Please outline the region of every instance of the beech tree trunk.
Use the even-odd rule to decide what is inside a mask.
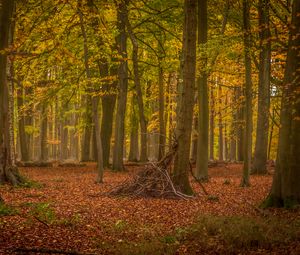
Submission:
[[[250,4],[249,0],[243,0],[243,20],[244,42],[245,68],[245,137],[244,154],[243,177],[242,175],[241,186],[243,187],[250,186],[249,176],[251,168],[252,144],[252,81],[251,74],[252,76],[251,65],[251,58],[250,49],[251,45],[250,28]]]
[[[206,48],[208,28],[207,19],[207,0],[198,0],[198,43],[202,55],[200,65],[200,75],[197,80],[198,88],[199,116],[198,142],[197,157],[196,172],[195,174],[197,179],[204,181],[208,180],[208,147],[209,125],[209,110],[207,78],[207,50]]]
[[[222,89],[220,84],[218,89],[219,105],[218,118],[219,124],[218,122],[219,130],[219,135],[218,152],[219,158],[218,156],[219,161],[223,161],[224,159],[224,152],[223,154],[224,149],[224,145],[223,130],[222,110],[221,108],[222,106]]]
[[[214,97],[213,90],[211,87],[210,94],[210,101],[211,99],[210,105],[211,109],[210,110],[210,114],[209,118],[210,120],[209,129],[210,133],[209,142],[209,156],[210,160],[214,161],[214,132],[215,126],[214,122],[215,112],[215,102]]]
[[[280,125],[278,149],[276,163],[275,173],[271,190],[269,195],[265,202],[265,206],[286,207],[290,208],[300,204],[300,120],[300,57],[299,53],[300,45],[300,0],[294,0],[292,7],[292,20],[289,27],[290,31],[289,36],[288,50],[283,85],[283,93],[280,120]]]
[[[158,155],[158,160],[159,160],[164,156],[165,152],[166,135],[165,120],[164,116],[165,106],[164,80],[163,73],[163,69],[161,65],[162,60],[160,58],[159,60],[159,73],[158,75],[159,79],[158,83],[159,87],[159,136]]]
[[[130,144],[128,160],[134,162],[138,161],[139,157],[139,151],[138,132],[138,119],[136,111],[136,99],[134,95],[133,95],[132,99],[132,103],[131,105],[132,109],[131,116],[131,121],[130,140]]]
[[[20,175],[16,166],[14,165],[12,152],[11,147],[12,146],[9,133],[10,127],[10,121],[11,115],[9,111],[9,91],[7,79],[7,65],[8,63],[7,54],[3,53],[3,50],[9,46],[9,36],[12,19],[14,8],[14,0],[2,0],[0,8],[0,29],[1,33],[0,40],[0,50],[3,54],[0,54],[0,183],[10,183],[16,185],[23,183],[24,179]]]
[[[259,0],[259,6],[258,10],[259,16],[259,25],[260,47],[260,54],[259,73],[258,96],[258,108],[257,112],[258,116],[257,118],[256,139],[254,157],[252,169],[251,173],[256,174],[267,174],[267,164],[268,142],[269,119],[270,97],[270,78],[271,56],[271,43],[269,23],[269,8],[270,0]]]
[[[29,161],[29,158],[27,136],[25,130],[25,113],[23,109],[22,108],[24,104],[23,88],[22,83],[21,81],[18,81],[17,97],[17,101],[19,117],[18,123],[19,139],[21,155],[21,161]]]
[[[40,161],[47,161],[48,159],[48,149],[47,142],[48,124],[47,111],[47,107],[46,103],[42,103],[41,108],[40,127]]]
[[[125,24],[127,17],[127,8],[128,0],[122,0],[118,5],[117,15],[118,19],[117,26],[119,31],[119,35],[117,37],[117,44],[118,52],[122,59],[121,59],[118,71],[118,85],[117,106],[115,126],[114,144],[113,155],[113,160],[112,169],[116,171],[124,171],[123,160],[124,133],[125,131],[125,116],[127,99],[128,77],[127,47],[127,37],[126,33]]]
[[[99,96],[94,96],[92,99],[92,118],[94,126],[95,133],[96,139],[96,147],[97,155],[96,153],[97,159],[97,171],[98,173],[97,180],[98,184],[103,182],[103,153],[101,137],[99,118],[98,112],[98,108]],[[92,86],[91,79],[91,72],[89,64],[89,57],[88,46],[87,37],[84,24],[83,15],[79,7],[78,10],[78,15],[79,13],[81,31],[83,36],[84,60],[84,62],[86,75],[88,82],[88,88],[91,89],[96,89]]]
[[[193,114],[194,98],[195,78],[196,56],[196,32],[197,24],[196,9],[197,5],[195,0],[185,0],[184,7],[185,19],[184,19],[183,42],[183,59],[182,66],[183,84],[181,93],[179,94],[180,98],[180,104],[178,108],[177,117],[176,137],[178,144],[178,152],[175,157],[174,166],[173,180],[176,186],[185,194],[194,194],[188,178],[189,164],[189,159],[191,136]]]
[[[134,76],[134,82],[137,95],[138,110],[139,116],[140,126],[141,136],[140,141],[141,139],[140,160],[141,162],[145,162],[148,161],[147,144],[147,122],[144,109],[144,105],[142,91],[140,79],[140,76],[138,64],[138,54],[139,50],[138,43],[137,39],[134,33],[127,17],[126,22],[126,24],[129,36],[131,40],[133,48],[132,51],[133,70]]]
[[[102,103],[102,110],[101,133],[101,137],[103,149],[103,164],[104,168],[109,167],[110,149],[111,140],[113,123],[113,119],[116,100],[116,96],[115,91],[117,84],[117,79],[111,83],[107,81],[103,86],[104,94],[101,99]],[[106,62],[101,64],[100,69],[100,73],[103,78],[109,75],[108,64],[106,59]],[[117,74],[117,67],[113,66],[110,75],[115,77]]]

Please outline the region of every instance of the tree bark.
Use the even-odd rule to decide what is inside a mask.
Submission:
[[[4,50],[9,46],[9,36],[11,24],[11,20],[13,15],[14,7],[14,0],[2,0],[0,10],[0,29],[1,33],[0,40],[0,50],[3,54],[0,54],[0,183],[4,183],[6,182],[15,185],[21,184],[25,180],[20,175],[17,168],[14,164],[13,159],[11,153],[11,144],[9,130],[10,130],[9,119],[11,116],[9,113],[9,91],[7,79],[7,54],[2,52]]]
[[[103,153],[101,137],[99,118],[98,112],[98,108],[99,96],[94,96],[92,99],[92,118],[94,126],[95,133],[96,139],[97,161],[97,173],[98,171],[97,182],[102,184],[103,180]],[[91,72],[89,64],[89,57],[88,46],[87,37],[84,25],[83,16],[83,15],[80,9],[78,7],[78,15],[79,13],[81,31],[83,36],[84,60],[84,63],[86,75],[88,82],[88,88],[93,88],[91,82]]]
[[[159,87],[159,136],[158,155],[158,160],[159,160],[164,156],[165,152],[166,135],[165,120],[164,118],[165,102],[164,83],[163,70],[163,69],[161,65],[162,63],[161,57],[159,60],[159,68],[158,75],[159,79],[158,83]]]
[[[201,50],[200,62],[200,75],[197,80],[198,88],[199,116],[198,142],[197,156],[196,173],[196,179],[204,181],[208,180],[208,147],[209,125],[208,93],[207,78],[207,36],[208,32],[207,15],[207,0],[198,0],[198,44]]]
[[[42,103],[41,108],[40,127],[40,161],[47,161],[48,159],[48,146],[47,146],[48,120],[47,114],[48,114],[47,110],[47,106],[46,103]]]
[[[25,131],[25,113],[23,107],[24,103],[23,90],[22,82],[18,80],[17,101],[19,117],[18,124],[19,133],[19,137],[21,156],[21,161],[29,161],[28,145],[26,132]]]
[[[300,57],[299,53],[300,45],[300,0],[294,0],[292,7],[292,20],[289,29],[289,38],[287,58],[283,84],[283,92],[280,119],[280,124],[278,149],[276,163],[275,173],[271,190],[269,195],[265,202],[265,206],[285,207],[289,208],[300,204],[300,119]]]
[[[126,33],[125,24],[127,17],[127,8],[128,0],[123,0],[119,3],[117,12],[118,20],[117,26],[119,31],[119,35],[117,37],[117,46],[119,55],[123,59],[121,59],[118,71],[118,85],[117,106],[115,126],[114,144],[113,155],[113,162],[112,169],[116,171],[124,171],[123,160],[124,133],[125,131],[125,116],[127,99],[128,77],[127,47],[127,37]]]
[[[132,48],[133,46],[132,53],[133,68],[134,78],[134,82],[137,95],[138,110],[139,116],[140,126],[141,136],[140,141],[141,139],[140,160],[141,162],[145,162],[148,161],[147,144],[147,122],[144,109],[144,105],[142,91],[140,79],[140,76],[138,64],[138,54],[139,50],[138,43],[137,39],[133,31],[130,23],[129,22],[128,17],[127,15],[126,24],[127,30],[132,43]]]
[[[101,99],[102,103],[102,110],[101,133],[101,137],[103,149],[103,164],[104,168],[109,167],[110,149],[111,140],[113,123],[113,119],[116,100],[115,90],[117,85],[117,79],[111,83],[107,81],[104,85],[104,94]],[[100,69],[100,73],[103,78],[109,75],[108,64],[107,62],[101,64]],[[113,67],[110,75],[113,76],[117,75],[117,71],[116,67]]]
[[[131,105],[132,109],[131,114],[131,121],[130,140],[130,146],[128,160],[134,162],[138,161],[139,157],[139,153],[138,132],[138,120],[136,110],[136,99],[134,95],[133,95],[132,99],[132,103]]]
[[[178,108],[177,119],[176,136],[178,144],[178,152],[175,157],[174,166],[173,180],[176,186],[185,194],[193,194],[193,191],[190,185],[188,177],[190,147],[194,100],[195,77],[196,57],[196,30],[197,24],[196,9],[197,5],[195,0],[185,0],[184,9],[185,17],[183,35],[183,58],[182,69],[183,80],[182,93],[180,93],[180,105]]]
[[[259,0],[259,6],[258,10],[259,16],[259,26],[260,48],[259,78],[258,91],[258,108],[257,112],[258,116],[257,118],[256,139],[254,157],[251,173],[256,174],[267,174],[267,164],[268,142],[269,119],[270,95],[270,78],[271,56],[271,43],[269,23],[269,8],[270,0]]]
[[[245,68],[245,136],[244,157],[243,174],[241,182],[242,187],[250,186],[249,175],[251,168],[252,144],[252,81],[251,74],[252,76],[251,65],[251,56],[250,49],[251,45],[250,30],[250,4],[249,0],[243,0],[243,20],[244,42]]]

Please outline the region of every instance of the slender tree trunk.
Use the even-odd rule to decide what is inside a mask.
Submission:
[[[245,116],[245,138],[244,157],[243,174],[241,184],[244,188],[245,186],[250,186],[249,175],[251,168],[252,144],[252,81],[251,74],[252,76],[251,67],[251,58],[250,49],[251,45],[250,30],[250,4],[249,0],[243,0],[243,23],[244,37],[245,71],[245,94],[246,106],[245,111],[246,109]]]
[[[237,141],[237,129],[236,125],[237,121],[237,112],[236,108],[237,100],[236,89],[235,87],[232,97],[233,98],[232,103],[233,107],[232,108],[232,122],[230,130],[230,160],[232,161],[236,161],[236,149]]]
[[[126,33],[125,24],[127,17],[127,8],[128,0],[123,0],[119,3],[117,12],[118,20],[117,26],[119,31],[119,35],[117,37],[117,44],[118,52],[122,59],[119,66],[118,73],[118,85],[117,106],[115,126],[114,144],[113,155],[113,162],[112,169],[116,171],[120,171],[124,170],[123,161],[123,148],[124,144],[125,122],[125,116],[127,99],[128,77],[127,47],[127,37]]]
[[[145,115],[143,98],[141,84],[140,80],[140,76],[138,64],[138,51],[139,53],[138,43],[137,39],[133,31],[129,22],[128,18],[127,16],[126,22],[127,30],[133,46],[132,53],[133,68],[134,76],[134,82],[137,95],[137,99],[139,111],[140,130],[141,132],[141,139],[140,162],[144,162],[148,161],[147,148],[147,121]]]
[[[224,156],[223,151],[224,145],[223,140],[224,142],[223,133],[223,129],[222,112],[222,89],[220,84],[218,89],[219,105],[218,118],[219,124],[218,122],[219,130],[219,144],[218,148],[220,150],[218,151],[219,157],[218,156],[220,162],[224,160]]]
[[[280,119],[279,139],[277,156],[275,174],[273,177],[273,182],[270,194],[269,195],[265,202],[265,206],[285,207],[289,208],[300,204],[300,120],[300,57],[299,53],[300,45],[300,0],[294,0],[292,7],[292,20],[289,27],[290,31],[289,36],[288,51],[283,84],[282,88],[283,92]]]
[[[207,19],[207,0],[198,0],[198,44],[201,49],[201,54],[204,56],[201,56],[200,71],[200,75],[197,80],[198,88],[199,112],[199,120],[198,141],[197,160],[196,171],[196,175],[197,179],[204,181],[208,180],[208,147],[209,125],[208,93],[207,78],[207,50],[206,48],[208,28]]]
[[[162,60],[160,58],[159,63],[159,76],[158,74],[159,79],[158,83],[159,87],[159,136],[158,155],[158,160],[159,160],[164,156],[165,152],[166,134],[165,121],[164,117],[165,101],[164,84],[163,69],[161,65]]]
[[[23,107],[24,103],[23,94],[23,88],[22,83],[20,80],[18,83],[17,97],[18,95],[17,101],[19,117],[18,123],[19,133],[19,138],[21,153],[21,161],[29,161],[28,147],[27,136],[25,130],[25,116]]]
[[[92,99],[92,118],[94,126],[96,139],[97,161],[97,169],[98,173],[97,180],[98,184],[103,182],[103,153],[101,137],[99,118],[98,112],[98,108],[99,96],[94,96]],[[84,58],[84,62],[86,75],[88,82],[88,88],[94,88],[92,87],[91,78],[91,71],[89,65],[89,57],[88,46],[87,37],[84,25],[83,19],[83,15],[80,9],[78,7],[78,15],[79,13],[81,31],[83,36]]]
[[[239,103],[238,111],[237,116],[237,151],[238,161],[243,161],[244,159],[244,142],[245,138],[244,134],[245,124],[244,120],[245,112],[245,102],[243,93],[241,87],[238,87],[237,90],[237,96]]]
[[[253,165],[251,173],[258,174],[267,174],[267,163],[268,141],[269,117],[270,97],[270,77],[271,55],[271,43],[269,23],[269,8],[270,0],[259,0],[259,6],[258,10],[259,14],[259,24],[260,46],[260,56],[259,73],[258,96],[258,113],[256,133],[256,139],[254,156]]]
[[[138,120],[136,110],[136,99],[134,95],[133,95],[132,99],[132,103],[131,105],[132,109],[131,116],[131,121],[130,140],[130,147],[128,160],[133,162],[138,161],[139,157],[139,149],[138,144],[139,146],[138,139]]]
[[[47,106],[46,103],[42,103],[41,107],[40,130],[40,161],[47,161],[48,159],[48,146],[47,146],[48,120],[47,114],[48,114],[47,110]]]
[[[199,118],[197,114],[194,114],[193,119],[194,127],[192,133],[192,143],[191,156],[191,160],[194,164],[196,162],[197,156],[198,139],[198,134],[195,133],[198,133],[198,124]]]
[[[210,125],[209,129],[210,131],[210,135],[209,140],[210,138],[209,145],[209,150],[210,160],[213,161],[214,161],[214,130],[215,126],[214,122],[215,112],[215,106],[213,90],[211,87],[210,94],[210,99],[211,101],[210,105],[211,107],[209,119],[210,119]]]
[[[180,95],[180,105],[178,108],[177,119],[176,136],[178,144],[178,152],[175,157],[173,179],[176,186],[185,194],[193,194],[193,191],[190,185],[188,177],[191,136],[193,114],[194,98],[195,78],[196,56],[196,32],[197,22],[196,9],[197,5],[195,0],[185,0],[184,9],[185,15],[183,35],[183,57],[182,68],[183,81],[182,92]]]
[[[92,126],[91,128],[92,122],[92,99],[90,95],[86,95],[83,100],[85,105],[86,105],[85,115],[84,126],[85,124],[82,142],[81,153],[81,161],[85,162],[86,161],[90,161],[91,158],[90,148],[92,133]]]

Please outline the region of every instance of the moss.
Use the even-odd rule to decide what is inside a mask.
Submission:
[[[15,215],[19,212],[16,209],[10,206],[0,202],[0,216],[8,216]]]

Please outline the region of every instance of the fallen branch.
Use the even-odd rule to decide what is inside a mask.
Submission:
[[[195,180],[200,186],[205,194],[205,195],[209,195],[201,181],[197,179],[193,172],[192,167],[191,161],[190,163],[190,172],[192,176]]]

